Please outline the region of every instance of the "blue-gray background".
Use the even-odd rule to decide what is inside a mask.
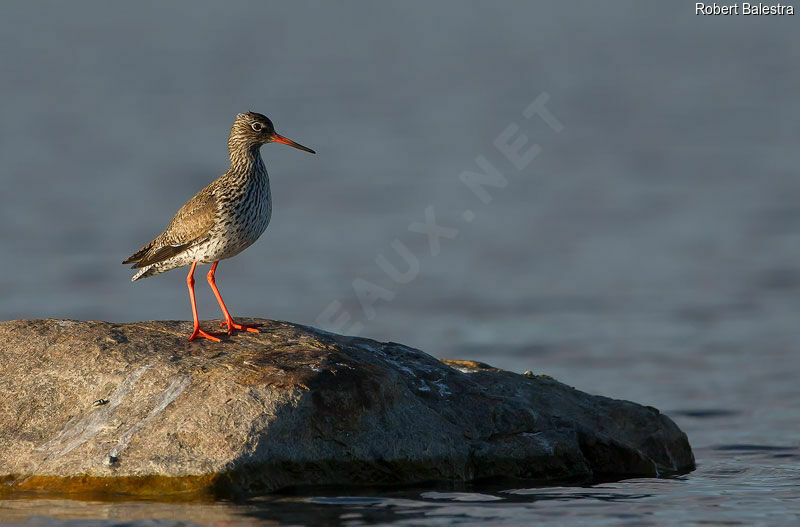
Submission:
[[[227,168],[226,139],[234,114],[251,109],[271,116],[279,132],[319,151],[317,157],[277,144],[261,149],[273,181],[273,223],[255,246],[219,267],[218,282],[233,313],[314,324],[325,307],[338,300],[366,336],[408,343],[438,356],[469,358],[520,371],[544,372],[587,391],[636,400],[669,411],[690,435],[701,469],[669,492],[697,496],[695,515],[720,519],[725,510],[706,506],[729,485],[738,495],[724,498],[734,516],[765,513],[748,501],[747,489],[787,498],[771,508],[796,519],[800,406],[798,343],[800,335],[800,102],[800,17],[697,17],[692,2],[436,2],[372,3],[218,2],[95,2],[6,3],[0,10],[0,318],[59,317],[121,321],[189,318],[183,270],[132,284],[122,260],[161,231],[181,203]],[[514,122],[543,152],[519,173],[493,147],[494,138]],[[458,179],[482,154],[510,179],[483,205]],[[394,284],[374,263],[381,252],[401,266],[389,243],[400,238],[420,259],[420,274],[408,284]],[[456,239],[442,239],[441,254],[432,257],[425,237],[407,230],[433,205],[438,223],[460,229]],[[375,302],[375,319],[367,320],[352,289],[357,278],[391,289],[395,299]],[[549,108],[566,127],[559,133],[520,112],[543,91],[550,95]],[[200,280],[201,318],[219,317],[218,307]],[[466,208],[477,214],[470,224],[461,219]],[[668,503],[663,486],[653,493]]]

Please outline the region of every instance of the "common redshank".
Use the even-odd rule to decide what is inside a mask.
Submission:
[[[140,269],[130,281],[152,276],[180,267],[190,265],[187,281],[194,325],[189,341],[199,336],[217,342],[221,333],[207,332],[200,329],[194,290],[194,272],[197,265],[212,263],[206,278],[222,310],[225,321],[220,324],[231,334],[236,330],[257,333],[259,324],[248,325],[236,323],[226,307],[215,283],[215,272],[220,260],[233,257],[255,242],[265,230],[270,221],[272,208],[268,174],[260,154],[260,147],[266,143],[277,142],[314,154],[312,150],[276,133],[272,121],[262,114],[250,112],[237,115],[231,130],[228,143],[231,166],[227,172],[204,188],[181,207],[161,234],[122,263]]]

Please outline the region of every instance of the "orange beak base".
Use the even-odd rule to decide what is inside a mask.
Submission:
[[[301,150],[314,154],[316,153],[315,151],[281,135],[275,133],[272,137],[273,142],[275,142],[288,145]]]

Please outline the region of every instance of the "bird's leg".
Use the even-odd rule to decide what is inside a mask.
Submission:
[[[228,334],[232,334],[234,330],[241,330],[255,333],[259,333],[258,329],[254,329],[263,325],[259,324],[246,325],[235,323],[232,317],[226,307],[223,301],[220,293],[215,283],[215,272],[219,261],[213,263],[207,275],[207,279],[209,284],[217,299],[223,313],[225,321],[220,324],[221,327],[228,326]]]
[[[220,343],[220,339],[200,329],[195,297],[194,288],[195,281],[193,275],[197,262],[193,262],[187,277],[187,283],[188,287],[194,323],[192,335],[189,337],[189,341],[193,340],[198,336]]]

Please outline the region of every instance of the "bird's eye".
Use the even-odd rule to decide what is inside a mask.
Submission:
[[[251,128],[255,131],[258,132],[262,130],[263,129],[263,125],[261,123],[255,122],[251,124]]]

